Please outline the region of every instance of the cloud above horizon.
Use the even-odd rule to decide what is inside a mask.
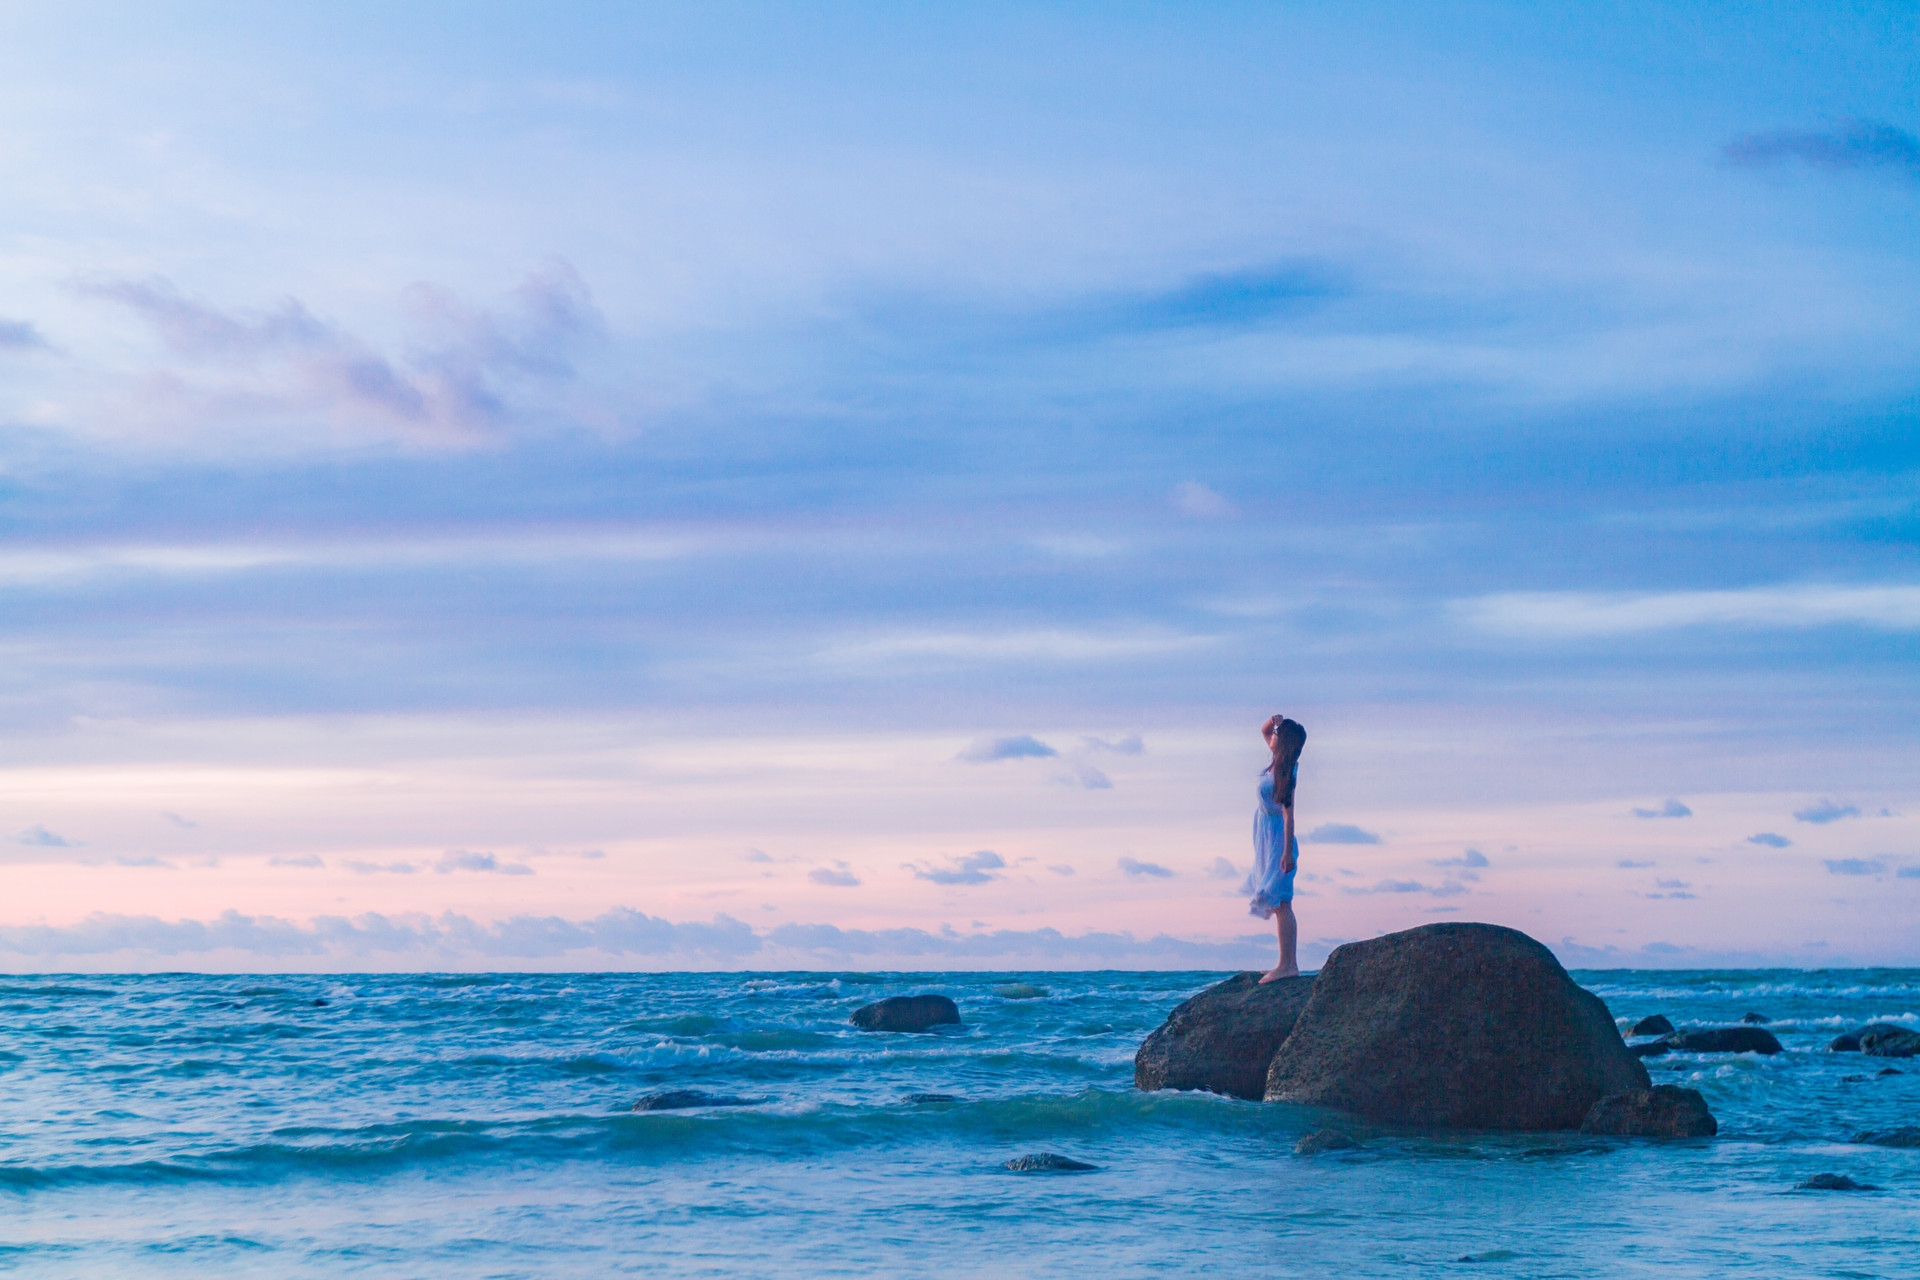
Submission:
[[[1729,164],[1749,168],[1774,167],[1794,160],[1813,168],[1831,171],[1883,169],[1920,181],[1920,137],[1881,120],[1850,120],[1833,129],[1821,131],[1775,131],[1743,135],[1727,143],[1722,152]]]
[[[1352,824],[1338,823],[1325,823],[1303,836],[1303,842],[1352,845],[1376,845],[1382,843],[1382,837]]]

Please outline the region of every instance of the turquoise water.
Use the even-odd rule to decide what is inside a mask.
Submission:
[[[1132,1051],[1174,1004],[1220,976],[1197,973],[78,977],[0,979],[0,1270],[24,1276],[288,1276],[925,1275],[1122,1276],[1220,1274],[1608,1276],[1758,1274],[1859,1277],[1920,1275],[1920,1152],[1846,1143],[1856,1130],[1920,1124],[1920,1065],[1825,1051],[1833,1034],[1875,1019],[1920,1026],[1920,970],[1576,973],[1623,1020],[1662,1011],[1679,1026],[1729,1024],[1751,1009],[1767,1014],[1788,1051],[1773,1058],[1678,1055],[1648,1062],[1655,1079],[1701,1088],[1722,1124],[1719,1139],[1665,1143],[1558,1136],[1367,1132],[1360,1151],[1299,1159],[1291,1146],[1327,1117],[1287,1106],[1132,1090]],[[958,1000],[966,1027],[934,1036],[873,1036],[846,1025],[859,1003],[917,990]],[[633,1114],[635,1098],[671,1086],[756,1099],[748,1108]],[[1088,1175],[1016,1175],[1003,1161],[1043,1150],[1099,1165]],[[1827,1170],[1881,1187],[1870,1193],[1800,1193],[1795,1183]],[[1047,988],[1043,999],[1003,999],[993,989],[1018,981]]]

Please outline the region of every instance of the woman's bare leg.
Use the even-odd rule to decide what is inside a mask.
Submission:
[[[1297,921],[1289,902],[1276,906],[1275,917],[1280,957],[1278,966],[1261,977],[1261,983],[1297,976],[1300,972],[1297,962]]]

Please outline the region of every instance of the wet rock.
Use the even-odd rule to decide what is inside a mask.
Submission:
[[[667,1111],[711,1107],[736,1107],[752,1105],[750,1100],[728,1095],[719,1095],[691,1089],[660,1091],[643,1096],[633,1104],[631,1111],[638,1112]]]
[[[1361,1145],[1350,1136],[1337,1130],[1323,1129],[1304,1136],[1295,1144],[1294,1153],[1300,1156],[1310,1156],[1329,1151],[1356,1149]]]
[[[1886,1023],[1874,1023],[1854,1031],[1837,1036],[1828,1046],[1830,1050],[1838,1052],[1863,1051],[1868,1037],[1873,1037],[1877,1044],[1890,1033],[1900,1033],[1908,1030],[1896,1024]]]
[[[1629,1090],[1607,1096],[1596,1102],[1580,1126],[1583,1133],[1598,1135],[1693,1138],[1715,1136],[1717,1124],[1699,1091],[1672,1085],[1657,1085],[1650,1088]]]
[[[952,1103],[962,1101],[958,1096],[944,1093],[916,1093],[907,1095],[903,1101],[912,1104]]]
[[[1628,1046],[1630,1052],[1637,1058],[1643,1058],[1664,1056],[1672,1050],[1670,1044],[1664,1039],[1645,1042]]]
[[[1295,1026],[1268,1068],[1265,1099],[1340,1109],[1388,1124],[1457,1129],[1556,1130],[1577,1128],[1597,1101],[1607,1095],[1651,1086],[1644,1066],[1628,1051],[1604,1002],[1578,986],[1545,946],[1519,931],[1486,924],[1444,922],[1341,946],[1330,955]]]
[[[321,998],[316,998],[311,1001],[311,1006],[316,1008],[327,1007],[331,1004],[327,999]]]
[[[1840,1077],[1840,1081],[1844,1083],[1853,1083],[1864,1082],[1869,1078],[1865,1076],[1857,1074],[1851,1074]]]
[[[1892,1075],[1899,1075],[1906,1074],[1901,1070],[1890,1066],[1880,1069],[1875,1075],[1882,1077]]]
[[[1628,1034],[1632,1036],[1660,1035],[1672,1032],[1674,1028],[1672,1023],[1663,1015],[1656,1014],[1643,1018],[1634,1025]]]
[[[1015,1000],[1027,1000],[1045,998],[1051,994],[1047,987],[1024,983],[1015,983],[993,987],[993,993],[1002,999]]]
[[[1135,1084],[1142,1090],[1178,1089],[1205,1090],[1249,1100],[1262,1099],[1269,1065],[1305,1007],[1314,987],[1314,978],[1298,977],[1260,985],[1258,973],[1247,972],[1218,983],[1175,1007],[1164,1024],[1143,1040],[1135,1058]]]
[[[1855,1143],[1897,1148],[1920,1148],[1920,1127],[1906,1126],[1891,1129],[1859,1132],[1850,1140]]]
[[[1699,1053],[1738,1053],[1751,1052],[1766,1055],[1776,1054],[1782,1051],[1782,1045],[1772,1033],[1762,1028],[1751,1026],[1742,1026],[1677,1032],[1665,1038],[1673,1049]]]
[[[1766,1015],[1756,1012],[1749,1011],[1743,1015],[1742,1022],[1746,1024],[1758,1025],[1770,1023],[1771,1019]]]
[[[1857,1182],[1846,1175],[1830,1173],[1821,1173],[1812,1176],[1797,1185],[1796,1189],[1828,1191],[1866,1191],[1879,1190],[1874,1186]]]
[[[940,1025],[960,1025],[961,1021],[957,1007],[949,997],[933,994],[891,997],[855,1010],[849,1020],[862,1030],[892,1032],[923,1032]]]
[[[1861,1032],[1859,1038],[1862,1051],[1871,1056],[1906,1058],[1920,1054],[1920,1033],[1901,1027],[1874,1027]]]
[[[1854,1033],[1843,1033],[1832,1040],[1828,1046],[1828,1050],[1836,1052],[1860,1052],[1859,1036]]]
[[[1037,1153],[1014,1158],[1006,1162],[1004,1167],[1010,1171],[1022,1173],[1071,1173],[1095,1171],[1097,1166],[1052,1153]]]

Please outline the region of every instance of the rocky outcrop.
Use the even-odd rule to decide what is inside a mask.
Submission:
[[[1666,1038],[1629,1045],[1629,1051],[1637,1058],[1643,1058],[1664,1056],[1671,1051],[1671,1047]]]
[[[1336,1150],[1357,1149],[1360,1144],[1350,1136],[1337,1130],[1323,1129],[1304,1136],[1295,1143],[1294,1154],[1301,1156],[1310,1156]]]
[[[933,994],[896,996],[856,1009],[850,1017],[852,1024],[864,1030],[890,1032],[923,1032],[942,1025],[960,1025],[961,1021],[957,1007],[949,997]]]
[[[1770,1031],[1754,1026],[1726,1027],[1677,1032],[1664,1038],[1666,1044],[1676,1050],[1699,1053],[1736,1053],[1751,1052],[1767,1055],[1776,1054],[1782,1051],[1782,1045]]]
[[[719,1095],[691,1089],[676,1089],[656,1092],[643,1096],[633,1104],[631,1111],[644,1112],[716,1107],[736,1107],[753,1105],[751,1100],[728,1095]]]
[[[1920,1033],[1901,1027],[1887,1026],[1875,1026],[1860,1033],[1859,1040],[1861,1050],[1868,1055],[1895,1058],[1913,1057],[1920,1053]]]
[[[1628,1034],[1632,1036],[1661,1035],[1674,1032],[1673,1024],[1663,1015],[1656,1014],[1641,1019],[1632,1027]]]
[[[1097,1166],[1053,1153],[1038,1153],[1010,1159],[1004,1166],[1008,1170],[1021,1173],[1074,1173],[1095,1171]]]
[[[1761,1025],[1769,1023],[1771,1020],[1766,1014],[1750,1011],[1743,1015],[1742,1022],[1746,1024]]]
[[[1163,1025],[1148,1036],[1135,1055],[1135,1084],[1142,1090],[1204,1090],[1249,1100],[1260,1100],[1265,1092],[1268,1066],[1294,1026],[1315,986],[1312,977],[1297,977],[1260,985],[1258,973],[1246,972],[1208,988],[1177,1006]]]
[[[1891,1129],[1861,1132],[1854,1135],[1851,1141],[1855,1143],[1897,1148],[1920,1148],[1920,1127],[1907,1126]]]
[[[1577,1129],[1601,1097],[1651,1085],[1645,1069],[1628,1051],[1603,1001],[1577,986],[1547,948],[1519,931],[1485,924],[1445,922],[1338,947],[1320,971],[1305,1009],[1268,1068],[1265,1099],[1334,1108],[1386,1123],[1427,1127],[1517,1130]]]
[[[1835,1191],[1871,1191],[1880,1189],[1874,1185],[1860,1183],[1845,1175],[1832,1173],[1820,1173],[1812,1176],[1797,1185],[1795,1189],[1804,1190]]]
[[[1672,1085],[1658,1085],[1650,1088],[1629,1090],[1606,1096],[1595,1103],[1580,1126],[1582,1133],[1597,1135],[1689,1138],[1715,1136],[1717,1124],[1699,1091]]]

